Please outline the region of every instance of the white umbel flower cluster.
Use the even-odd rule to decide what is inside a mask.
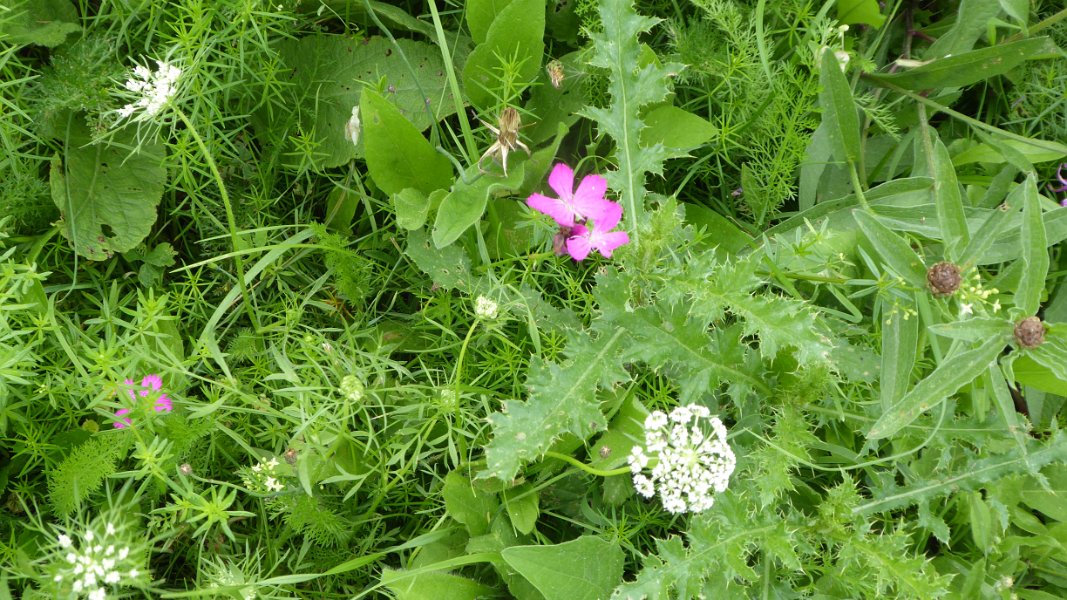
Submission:
[[[142,585],[145,573],[141,553],[132,549],[114,523],[106,522],[103,527],[89,528],[79,534],[61,533],[57,538],[57,560],[53,561],[52,580],[57,597],[86,598],[90,600],[103,600],[119,586]]]
[[[664,508],[671,513],[699,512],[712,508],[716,494],[724,492],[728,486],[730,476],[736,467],[736,457],[727,442],[727,431],[720,419],[709,415],[710,411],[704,406],[692,404],[675,408],[669,415],[657,410],[646,418],[644,425],[645,445],[634,447],[628,459],[635,487],[642,496],[650,498],[658,493]],[[649,465],[652,469],[651,476],[644,474]]]
[[[275,471],[280,464],[276,457],[272,457],[268,460],[260,460],[257,464],[253,465],[243,478],[243,482],[247,488],[260,493],[275,493],[283,491],[286,485],[279,480],[280,475]]]
[[[126,81],[125,88],[136,95],[136,99],[118,110],[120,120],[131,118],[135,121],[149,120],[159,114],[166,105],[177,92],[177,83],[182,73],[181,69],[167,62],[156,60],[157,69],[154,71],[143,65],[135,67],[131,78]]]
[[[483,320],[495,320],[499,313],[499,306],[495,301],[483,296],[478,296],[475,301],[474,312],[476,317]]]

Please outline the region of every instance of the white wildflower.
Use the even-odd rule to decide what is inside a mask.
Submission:
[[[736,464],[736,457],[727,442],[727,431],[720,419],[711,416],[708,408],[698,405],[676,407],[669,415],[657,410],[645,418],[645,447],[637,446],[630,452],[629,461],[635,487],[640,495],[649,498],[658,493],[664,508],[672,513],[699,512],[713,507],[715,494],[726,491]],[[650,478],[644,472],[651,464],[652,473]]]
[[[120,120],[129,118],[135,121],[143,121],[156,117],[177,93],[177,83],[182,73],[181,69],[167,62],[156,60],[157,69],[153,71],[145,66],[139,65],[133,69],[132,77],[125,82],[125,89],[134,95],[135,100],[119,109],[118,113]]]
[[[476,317],[483,320],[495,320],[499,313],[499,308],[496,302],[483,296],[478,296],[475,303],[474,312]]]
[[[121,594],[117,586],[140,585],[132,574],[129,579],[123,577],[122,572],[138,573],[136,567],[143,565],[144,555],[132,552],[130,547],[122,543],[128,534],[122,524],[101,519],[79,533],[61,532],[56,536],[57,550],[52,561],[54,591],[57,597],[87,597],[92,600],[106,598],[114,594]]]
[[[58,538],[59,545],[63,548],[68,548],[73,544],[71,539],[68,535],[62,534]]]

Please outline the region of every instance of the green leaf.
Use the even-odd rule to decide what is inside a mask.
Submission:
[[[855,209],[852,213],[857,223],[879,255],[884,263],[909,284],[918,289],[926,289],[926,270],[922,260],[905,240],[882,224],[877,217],[865,210]]]
[[[1002,146],[1018,152],[1027,160],[1032,163],[1039,163],[1059,160],[1067,155],[1067,146],[1054,141],[1044,140],[1034,140],[1034,144],[1023,141],[1008,139],[1001,139],[997,142]],[[956,167],[976,163],[991,163],[998,164],[1006,162],[1004,155],[1004,150],[985,143],[978,143],[957,154],[952,158],[952,162]]]
[[[1006,340],[1013,330],[1013,325],[1004,319],[976,317],[964,320],[927,326],[927,330],[933,334],[951,339],[973,342],[982,341],[994,337]]]
[[[475,600],[492,596],[494,592],[493,589],[470,579],[449,573],[437,571],[410,573],[403,570],[386,567],[382,570],[381,578],[382,584],[391,591],[397,600]]]
[[[881,416],[872,426],[867,436],[869,440],[881,439],[892,435],[912,422],[924,412],[937,405],[959,389],[979,376],[997,357],[1008,343],[1004,337],[995,337],[987,340],[979,347],[950,355],[898,402]]]
[[[537,588],[547,600],[600,600],[610,597],[613,589],[622,578],[624,554],[618,544],[592,536],[583,536],[569,542],[553,545],[513,546],[502,550],[504,560]]]
[[[413,188],[427,195],[438,189],[447,188],[453,179],[449,160],[435,150],[414,125],[409,122],[394,105],[372,90],[368,89],[361,94],[360,102],[368,173],[381,190],[388,194],[398,193],[407,188]]]
[[[933,193],[942,240],[945,247],[945,257],[957,263],[962,250],[969,242],[969,233],[957,176],[947,149],[938,137],[934,136],[932,163],[935,171],[932,175],[934,179]]]
[[[490,524],[499,507],[499,503],[495,494],[476,489],[470,479],[458,471],[452,471],[446,475],[442,492],[447,513],[456,521],[465,525],[472,536],[482,535],[488,532]]]
[[[7,7],[0,10],[0,36],[6,44],[20,45],[25,44],[34,44],[53,48],[63,43],[69,34],[81,30],[77,9],[69,0],[15,0],[5,3]]]
[[[439,249],[434,246],[431,239],[423,229],[409,231],[407,244],[405,248],[405,254],[413,260],[420,270],[431,276],[433,283],[445,289],[465,289],[471,284],[470,259],[462,247],[454,245]]]
[[[1011,42],[938,59],[928,64],[905,71],[892,74],[868,74],[868,78],[876,84],[886,83],[910,90],[942,89],[956,87],[962,87],[1000,75],[1008,73],[1027,60],[1054,58],[1059,55],[1056,47],[1048,37],[1037,37]]]
[[[1057,395],[1067,396],[1067,380],[1067,336],[1062,335],[1063,324],[1055,324],[1047,331],[1045,340],[1039,347],[1029,350],[1025,356],[1029,356],[1034,362],[1043,367],[1059,382],[1051,391]],[[1043,383],[1050,383],[1048,379],[1044,378]],[[1015,377],[1019,377],[1018,372]]]
[[[467,24],[474,42],[480,44],[486,41],[491,25],[501,11],[510,4],[512,0],[469,0],[465,6]]]
[[[989,0],[960,0],[955,20],[950,29],[941,35],[928,49],[925,54],[926,59],[945,57],[955,55],[960,55],[972,49],[976,41],[988,31],[990,21],[998,17],[1000,8],[997,3]]]
[[[881,14],[877,0],[837,0],[837,21],[843,24],[851,25],[856,24],[869,25],[879,29],[885,21],[886,17]]]
[[[1061,395],[1067,395],[1067,378],[1058,378],[1051,369],[1040,364],[1030,356],[1024,355],[1017,358],[1012,365],[1015,382],[1049,393]]]
[[[515,529],[523,534],[529,534],[534,530],[539,514],[539,492],[528,483],[505,491],[503,495],[504,504],[510,520]]]
[[[389,102],[420,132],[453,113],[455,109],[440,52],[433,44],[399,38],[395,44],[386,38],[374,37],[363,39],[333,35],[313,35],[281,42],[278,47],[279,56],[291,70],[290,82],[297,95],[293,102],[301,110],[294,111],[290,119],[262,112],[256,114],[257,130],[270,129],[277,140],[296,135],[314,138],[317,168],[324,169],[340,166],[365,153],[364,141],[353,144],[346,134],[346,125],[352,117],[354,107],[360,106],[360,98],[364,84],[382,87]],[[406,56],[411,68],[403,61]]]
[[[1003,230],[1005,226],[1018,211],[1017,197],[1021,195],[1021,186],[1019,186],[1006,202],[996,209],[989,212],[988,216],[959,257],[959,265],[980,264],[986,254]]]
[[[327,204],[326,226],[330,231],[348,234],[351,233],[352,220],[360,203],[359,195],[341,185],[336,185],[328,197]]]
[[[860,154],[860,125],[856,106],[847,80],[833,51],[826,49],[822,52],[819,80],[821,88],[819,101],[823,111],[823,121],[829,123],[827,131],[836,156],[840,159],[855,163]]]
[[[432,234],[434,243],[437,248],[442,248],[451,244],[470,227],[480,221],[490,198],[507,194],[517,189],[524,180],[524,161],[512,165],[507,177],[480,174],[477,165],[470,167],[463,177],[457,179],[451,190],[444,198],[438,210]],[[464,178],[468,179],[472,183],[465,183]]]
[[[95,436],[77,446],[54,468],[48,471],[47,480],[52,508],[58,516],[68,516],[78,508],[82,502],[101,487],[106,479],[115,472],[119,462],[125,455],[129,444],[124,436],[120,441],[106,434]]]
[[[523,462],[537,459],[561,434],[570,433],[583,440],[607,425],[596,392],[599,385],[610,385],[628,377],[617,360],[625,334],[620,328],[612,334],[599,336],[595,340],[583,334],[567,346],[568,361],[562,364],[544,362],[538,357],[533,358],[527,379],[530,392],[526,401],[514,400],[506,401],[502,412],[491,414],[489,419],[493,427],[493,438],[486,447],[487,470],[478,477],[495,477],[509,482],[515,477]]]
[[[558,134],[559,128],[569,129],[580,117],[580,110],[589,103],[588,95],[587,74],[582,61],[580,51],[575,51],[558,58],[564,73],[564,78],[557,90],[552,84],[546,69],[542,69],[535,84],[530,90],[530,96],[524,111],[531,113],[533,121],[523,128],[523,134],[531,145],[538,144]]]
[[[397,219],[397,224],[404,229],[412,230],[421,228],[426,222],[431,203],[430,197],[415,188],[406,188],[391,196]],[[444,190],[435,190],[436,194],[444,194]]]
[[[64,143],[64,155],[51,161],[50,178],[52,199],[61,212],[60,229],[78,254],[92,260],[106,260],[112,253],[130,251],[147,237],[156,220],[156,208],[162,197],[166,176],[162,144],[147,141],[140,144],[139,150],[132,154],[129,149],[138,147],[134,132],[126,129],[116,131],[110,142],[94,143],[89,130],[80,119],[75,119]]]
[[[1015,305],[1027,316],[1037,314],[1049,269],[1048,244],[1036,182],[1036,177],[1032,172],[1022,185],[1023,217],[1020,239],[1022,244],[1022,255],[1023,265],[1022,274],[1014,298]]]
[[[914,301],[897,299],[901,304],[900,309],[888,316],[881,332],[881,377],[880,400],[883,411],[887,410],[901,399],[908,388],[917,357],[919,320],[916,315]]]
[[[715,133],[715,128],[709,121],[685,110],[672,105],[666,105],[653,109],[644,115],[645,128],[641,132],[641,144],[647,147],[659,144],[667,148],[676,149],[682,152],[702,145],[711,140]]]
[[[500,79],[504,63],[517,65],[513,83],[517,87],[513,90],[518,92],[536,77],[541,68],[541,61],[544,55],[545,0],[511,0],[503,9],[498,11],[485,34],[485,41],[475,47],[464,66],[463,75],[464,86],[470,102],[478,107],[489,108],[498,101],[494,95],[502,93]]]
[[[1001,8],[1012,18],[1021,24],[1025,25],[1028,21],[1029,17],[1030,5],[1029,0],[999,0]]]
[[[594,445],[595,451],[590,464],[596,468],[605,470],[614,468],[626,463],[629,454],[634,446],[643,443],[644,437],[644,422],[649,413],[637,398],[636,394],[629,393],[619,410],[615,415],[604,434],[599,437]]]
[[[640,245],[641,227],[646,221],[645,194],[645,177],[647,173],[660,174],[668,152],[658,144],[648,147],[641,144],[640,137],[644,124],[639,116],[641,107],[661,101],[667,97],[669,78],[683,68],[678,64],[660,65],[658,60],[642,60],[641,36],[659,21],[636,14],[631,0],[604,0],[598,4],[604,31],[592,33],[594,53],[591,60],[591,65],[609,70],[607,87],[612,100],[607,107],[589,107],[582,113],[598,123],[600,129],[615,141],[613,160],[618,169],[604,173],[610,188],[619,192],[624,209],[623,226],[635,247]]]

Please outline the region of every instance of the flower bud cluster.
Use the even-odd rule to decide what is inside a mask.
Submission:
[[[365,390],[365,382],[359,377],[355,375],[347,375],[342,378],[339,388],[342,395],[352,402],[357,403],[363,398]]]
[[[495,320],[499,313],[499,307],[497,303],[491,299],[483,296],[478,296],[475,301],[474,312],[476,317],[483,320]]]
[[[647,498],[658,494],[665,509],[674,514],[705,511],[713,506],[715,494],[724,492],[728,486],[730,476],[736,467],[736,457],[727,442],[727,431],[720,419],[709,415],[710,411],[704,406],[692,404],[675,408],[669,415],[657,410],[646,418],[644,425],[645,445],[634,447],[628,459],[635,486],[639,494]],[[644,473],[651,466],[651,477]]]
[[[104,600],[120,586],[143,586],[148,582],[143,553],[133,547],[118,525],[109,521],[96,526],[89,526],[83,532],[63,532],[56,538],[55,557],[49,568],[52,587],[57,597],[86,598],[93,600]]]

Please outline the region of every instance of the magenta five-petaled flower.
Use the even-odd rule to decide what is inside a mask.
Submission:
[[[131,379],[125,379],[124,384],[128,387],[127,392],[131,400],[138,402],[140,398],[147,398],[151,395],[155,395],[153,408],[157,412],[169,412],[173,410],[173,403],[166,394],[159,393],[162,388],[162,378],[156,374],[144,376],[139,386]],[[115,428],[121,429],[132,425],[131,418],[123,418],[114,423]],[[131,412],[131,408],[122,408],[115,412],[115,417],[121,417]]]
[[[584,260],[594,249],[607,257],[611,257],[613,250],[629,241],[629,235],[624,231],[611,231],[621,221],[622,205],[604,198],[608,187],[605,180],[601,175],[589,175],[583,178],[576,191],[574,187],[574,172],[567,164],[559,163],[553,169],[548,178],[549,185],[558,195],[558,199],[536,193],[527,198],[527,204],[532,208],[553,218],[561,228],[554,245],[556,252],[562,254],[564,250],[576,260]]]

